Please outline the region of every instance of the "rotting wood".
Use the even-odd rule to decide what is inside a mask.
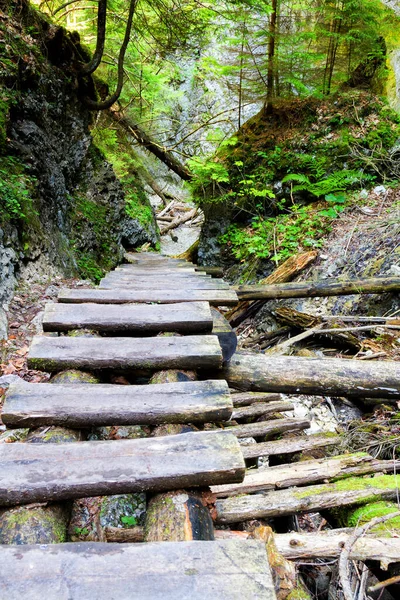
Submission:
[[[291,402],[284,401],[277,402],[257,403],[250,406],[242,407],[234,410],[232,414],[232,420],[246,419],[250,419],[256,417],[264,416],[272,414],[294,410],[294,406]]]
[[[146,303],[154,303],[165,304],[198,301],[207,301],[212,305],[221,306],[235,305],[238,301],[236,293],[230,289],[224,290],[193,290],[180,289],[170,290],[158,289],[160,290],[143,288],[142,290],[138,290],[116,289],[112,290],[96,289],[65,289],[61,290],[58,296],[58,302],[73,303],[92,302],[102,304]]]
[[[236,286],[234,288],[238,295],[239,299],[247,300],[288,298],[307,297],[321,297],[342,295],[363,294],[373,294],[392,293],[400,291],[400,277],[378,277],[376,278],[362,279],[343,281],[333,280],[317,282],[300,282],[270,285]]]
[[[69,331],[79,329],[88,329],[100,332],[143,333],[175,332],[180,333],[206,333],[211,331],[213,326],[213,319],[208,302],[195,302],[191,303],[170,304],[165,306],[155,305],[103,305],[86,303],[75,306],[61,303],[55,304],[46,304],[43,319],[43,328],[44,332],[57,331]]]
[[[306,429],[310,427],[310,421],[306,419],[288,419],[279,419],[248,424],[232,426],[225,429],[225,431],[229,431],[239,438],[251,437],[270,436],[289,431],[293,431]]]
[[[261,391],[305,394],[327,396],[373,397],[400,399],[400,388],[398,384],[400,379],[400,363],[395,361],[373,362],[363,362],[355,360],[331,358],[327,359],[295,357],[291,356],[271,356],[236,353],[222,370],[221,377],[227,380],[229,385],[243,389]]]
[[[246,495],[217,500],[216,505],[216,515],[217,522],[226,523],[231,523],[243,521],[250,519],[279,517],[299,513],[313,512],[357,504],[364,504],[376,500],[396,498],[400,481],[400,477],[396,475],[381,475],[373,477],[351,478],[333,483],[267,492],[260,494]]]
[[[253,392],[247,392],[243,393],[239,392],[240,393],[233,393],[232,396],[233,406],[236,408],[251,405],[260,402],[264,403],[265,402],[279,401],[282,400],[281,394],[277,393]]]
[[[190,369],[194,367],[199,368],[220,368],[222,364],[222,352],[216,337],[212,335],[190,335],[179,337],[155,337],[147,338],[113,337],[94,338],[90,337],[58,337],[34,336],[28,355],[28,362],[29,368],[50,372],[71,368],[78,368],[90,370],[98,370],[131,371],[137,369],[147,369],[151,371],[168,368]]]
[[[186,214],[175,217],[173,221],[160,230],[160,235],[164,235],[169,231],[180,226],[181,225],[189,221],[195,217],[198,211],[197,207]]]
[[[227,385],[224,381],[209,381],[190,381],[175,383],[169,383],[147,386],[99,384],[92,386],[75,384],[71,385],[34,384],[24,383],[11,384],[7,392],[2,412],[2,420],[9,427],[34,427],[44,425],[60,425],[77,428],[86,428],[93,426],[144,424],[178,423],[224,421],[230,418],[232,411],[232,402]]]
[[[355,453],[357,454],[340,455],[330,458],[317,459],[247,471],[243,483],[212,486],[211,491],[218,497],[225,497],[297,486],[303,486],[308,484],[380,472],[395,473],[400,466],[400,461],[386,460],[375,460],[366,453]]]
[[[141,491],[160,491],[203,486],[232,481],[242,481],[244,474],[244,460],[236,437],[224,432],[193,432],[179,435],[142,439],[53,444],[29,444],[17,443],[0,445],[0,507],[33,502],[43,502],[90,496],[123,494]]]
[[[166,275],[159,278],[136,278],[131,280],[121,279],[102,279],[98,288],[105,289],[126,289],[131,290],[154,289],[158,290],[162,289],[167,291],[182,288],[186,290],[229,290],[229,285],[222,281],[215,279],[208,279],[200,278],[194,279],[176,278]]]
[[[283,534],[275,534],[275,542],[278,549],[284,556],[290,560],[315,559],[324,559],[335,558],[339,556],[345,543],[353,533],[354,529],[343,529],[318,532],[318,536],[314,533],[299,533],[295,532]],[[368,561],[373,560],[382,563],[385,569],[390,564],[400,562],[400,537],[381,537],[377,534],[369,534],[358,540],[352,547],[350,554],[352,560]]]
[[[272,579],[264,543],[260,541],[221,540],[216,542],[199,541],[182,543],[174,542],[139,544],[76,543],[53,546],[9,546],[2,549],[2,567],[0,575],[0,588],[7,591],[7,600],[34,599],[41,598],[63,600],[87,600],[91,598],[98,600],[108,600],[112,598],[162,600],[169,598],[176,600],[202,600],[217,597],[222,600],[237,598],[262,598],[266,600],[276,600]]]
[[[246,445],[241,446],[244,458],[246,459],[255,458],[263,456],[282,455],[311,450],[318,448],[334,446],[340,444],[341,440],[339,436],[314,435],[301,438],[285,438],[285,439]]]

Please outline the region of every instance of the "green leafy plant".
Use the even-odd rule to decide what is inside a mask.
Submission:
[[[121,522],[127,527],[132,527],[136,526],[138,522],[136,517],[134,516],[122,516],[121,518]]]

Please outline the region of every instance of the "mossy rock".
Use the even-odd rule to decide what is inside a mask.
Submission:
[[[45,426],[34,430],[29,434],[26,440],[27,443],[70,443],[80,441],[82,440],[82,435],[80,431],[57,426],[47,427]]]
[[[190,381],[194,381],[197,379],[195,371],[168,370],[156,372],[150,379],[149,384],[160,384],[182,382]]]
[[[154,437],[161,437],[170,435],[174,435],[191,432],[193,431],[197,431],[198,429],[192,425],[182,424],[163,424],[158,426],[153,430],[152,435]]]
[[[94,375],[90,373],[78,370],[72,369],[67,370],[63,371],[56,374],[51,378],[50,383],[69,384],[95,384],[100,382],[98,378]]]
[[[0,443],[9,443],[25,441],[29,434],[29,428],[21,428],[19,429],[14,429],[6,431],[0,435]]]
[[[23,506],[0,512],[0,544],[43,544],[62,543],[66,541],[67,537],[67,529],[69,518],[69,510],[67,505],[54,504],[46,506],[27,507]]]
[[[106,541],[105,528],[110,527],[125,528],[144,524],[146,508],[146,495],[143,493],[130,494],[84,498],[78,499],[73,502],[70,523],[68,529],[68,534],[70,541]]]
[[[89,440],[109,440],[132,439],[144,438],[150,436],[150,428],[138,425],[123,425],[121,426],[108,426],[93,428],[88,437]]]
[[[352,511],[348,512],[346,519],[346,525],[353,527],[359,527],[369,522],[373,519],[398,512],[398,505],[392,502],[378,501],[359,507]],[[396,517],[378,525],[370,529],[371,532],[379,532],[383,535],[391,536],[394,529],[398,531],[400,530],[400,517]]]

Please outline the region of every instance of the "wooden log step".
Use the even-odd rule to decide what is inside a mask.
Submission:
[[[208,422],[229,420],[232,412],[232,403],[226,381],[191,381],[166,384],[120,386],[108,384],[86,385],[65,385],[17,383],[9,386],[2,412],[2,421],[9,427],[38,427],[44,425],[59,425],[72,428],[88,428],[92,426],[145,424],[150,425],[169,423]]]
[[[212,486],[211,491],[218,497],[227,497],[295,486],[299,486],[336,479],[379,472],[394,472],[400,465],[400,461],[384,460],[375,460],[366,453],[354,453],[356,454],[341,455],[330,458],[317,459],[253,470],[248,471],[242,483]]]
[[[97,289],[65,289],[61,290],[58,296],[58,301],[66,303],[78,303],[91,302],[103,304],[146,303],[157,303],[164,304],[199,301],[206,301],[215,306],[225,306],[236,305],[238,301],[236,293],[232,289],[220,290],[187,290],[177,286],[176,290],[156,290],[143,288],[142,290],[128,289],[115,289],[111,290]]]
[[[243,354],[237,353],[223,369],[222,376],[231,386],[259,391],[310,394],[330,396],[374,397],[400,399],[400,362],[392,361],[361,361],[349,359],[331,359],[307,358],[288,356],[268,356],[260,354]]]
[[[43,328],[45,332],[60,331],[68,331],[78,329],[93,329],[100,332],[138,333],[152,334],[162,332],[193,333],[206,333],[212,331],[213,321],[209,304],[205,302],[171,304],[166,306],[154,305],[101,305],[93,303],[82,304],[75,306],[64,304],[46,304],[43,321]]]
[[[344,295],[359,294],[380,294],[400,291],[400,277],[377,277],[373,278],[343,281],[337,280],[326,280],[318,282],[294,282],[271,285],[251,285],[247,286],[243,285],[235,287],[237,293],[240,300],[248,300],[308,297],[320,297]]]
[[[318,448],[334,446],[339,444],[342,439],[338,436],[314,435],[302,438],[288,438],[255,444],[242,445],[241,448],[245,459],[255,458],[263,456],[282,455],[311,450]]]
[[[213,432],[193,432],[169,436],[140,439],[51,444],[31,444],[17,443],[0,445],[0,506],[9,506],[34,502],[48,502],[80,497],[122,494],[140,491],[159,491],[241,481],[244,476],[244,460],[236,437],[228,433],[211,431]]]
[[[134,276],[151,277],[163,275],[168,275],[185,278],[208,279],[211,278],[198,273],[192,268],[184,268],[160,267],[156,269],[155,267],[131,267],[121,268],[115,271],[112,271],[108,274],[112,274],[120,276]]]
[[[222,364],[222,352],[216,336],[210,335],[193,335],[180,337],[131,338],[125,337],[58,337],[34,336],[28,355],[28,362],[29,368],[50,372],[55,372],[66,369],[74,368],[86,370],[104,370],[131,371],[137,369],[146,369],[150,371],[165,369],[183,369],[220,368]]]
[[[155,278],[136,278],[132,280],[105,278],[100,281],[99,288],[104,289],[113,289],[144,290],[174,290],[178,289],[191,290],[229,290],[229,284],[220,280],[212,279],[193,279],[189,280],[185,279],[177,279],[168,275]]]
[[[304,430],[310,427],[310,422],[306,419],[288,419],[279,419],[259,422],[228,427],[224,431],[229,431],[236,435],[239,438],[267,436],[271,436],[288,431]]]
[[[210,275],[213,277],[221,277],[221,279],[224,275],[224,269],[221,267],[203,266],[199,266],[195,265],[195,271],[198,272],[205,272],[205,273]]]
[[[373,477],[350,478],[333,483],[266,492],[261,494],[245,495],[217,500],[216,505],[217,522],[226,523],[240,522],[244,520],[270,518],[300,513],[316,512],[337,507],[359,504],[364,504],[376,500],[396,498],[398,491],[398,475],[381,475]]]
[[[236,333],[225,318],[216,308],[212,307],[211,312],[213,323],[212,333],[217,336],[223,353],[223,361],[229,361],[236,351],[237,345],[237,337]]]
[[[6,590],[4,597],[8,600],[35,600],[42,598],[49,600],[107,600],[115,599],[122,600],[203,600],[208,597],[229,600],[244,598],[262,598],[266,600],[277,600],[274,589],[264,542],[256,540],[222,540],[216,541],[171,542],[121,545],[117,544],[89,542],[52,545],[2,546],[2,567],[0,575],[0,589]]]

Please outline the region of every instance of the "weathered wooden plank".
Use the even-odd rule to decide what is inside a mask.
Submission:
[[[0,506],[9,506],[39,501],[53,501],[79,497],[122,494],[140,491],[157,491],[204,486],[220,483],[241,481],[244,476],[244,460],[236,436],[215,432],[194,432],[170,436],[141,439],[52,444],[29,444],[17,443],[0,445]]]
[[[232,414],[232,419],[236,420],[241,419],[246,419],[268,415],[281,412],[291,411],[295,408],[293,404],[289,402],[283,401],[279,401],[277,402],[255,403],[249,406],[241,407],[234,410]]]
[[[285,419],[280,419],[233,426],[226,428],[225,431],[230,431],[235,434],[238,438],[253,437],[253,436],[257,437],[267,435],[275,435],[287,431],[303,430],[310,427],[310,422],[306,419],[287,418]]]
[[[223,369],[222,376],[231,386],[261,391],[339,396],[390,398],[400,399],[400,362],[392,361],[363,361],[331,358],[327,359],[294,357],[290,356],[268,356],[260,354],[243,354],[237,353]]]
[[[128,280],[121,280],[105,278],[100,281],[99,288],[104,289],[114,289],[143,290],[141,289],[170,290],[182,289],[189,290],[229,290],[229,284],[215,280],[208,280],[198,279],[188,280],[176,279],[172,277],[166,276],[162,278],[136,278],[132,281]]]
[[[43,322],[43,328],[45,332],[56,331],[67,331],[84,328],[102,332],[143,333],[175,332],[180,333],[203,333],[212,331],[213,321],[209,304],[205,302],[171,304],[166,306],[137,304],[119,306],[115,305],[101,305],[93,303],[82,304],[75,306],[64,304],[46,304]]]
[[[332,508],[357,504],[364,504],[376,500],[396,498],[398,491],[398,475],[381,475],[373,477],[350,478],[336,483],[324,484],[284,490],[266,492],[261,494],[245,495],[216,501],[217,521],[224,523],[233,523],[251,519],[270,518],[305,512],[315,512]]]
[[[40,598],[51,600],[109,600],[116,598],[123,600],[203,600],[207,598],[217,598],[221,600],[239,600],[245,598],[268,600],[276,600],[274,588],[264,542],[256,540],[222,540],[218,541],[170,542],[139,544],[75,543],[45,546],[6,546],[2,548],[2,568],[0,574],[0,589],[7,590],[4,596],[8,600],[36,600]]]
[[[246,392],[240,393],[233,392],[232,395],[233,404],[235,408],[238,407],[248,406],[257,403],[261,403],[274,401],[278,401],[282,400],[282,396],[278,393],[258,392]]]
[[[375,460],[365,452],[345,455],[339,455],[332,458],[317,459],[253,470],[248,471],[242,483],[212,486],[211,491],[218,497],[226,497],[295,486],[299,486],[357,475],[379,472],[395,472],[400,465],[399,461],[387,461]]]
[[[226,381],[191,381],[166,384],[120,386],[108,384],[86,385],[63,385],[18,383],[9,386],[2,412],[2,420],[9,427],[37,427],[43,425],[61,425],[74,428],[87,428],[91,426],[201,422],[224,421],[230,418],[232,411],[232,402]]]
[[[318,282],[295,282],[271,285],[262,285],[238,286],[235,288],[241,300],[273,299],[282,298],[309,297],[321,297],[330,296],[373,293],[377,294],[400,291],[400,277],[378,277],[364,279],[343,281],[333,280],[326,280]]]
[[[157,268],[153,267],[128,267],[126,268],[117,268],[117,270],[109,272],[107,275],[123,277],[148,277],[165,276],[169,275],[174,277],[200,279],[212,279],[209,276],[198,273],[192,268],[173,268],[161,267]]]
[[[109,290],[99,289],[65,289],[61,290],[58,296],[58,301],[66,303],[78,303],[91,302],[105,304],[144,303],[157,303],[164,304],[199,301],[206,301],[213,305],[219,306],[226,305],[233,305],[237,304],[238,300],[236,293],[230,289],[224,290],[189,290],[178,288],[174,290],[170,290],[158,289],[160,290],[142,288],[142,290],[126,289]]]
[[[52,337],[34,336],[28,355],[28,362],[29,368],[51,372],[72,368],[95,370],[102,369],[106,370],[129,371],[140,369],[157,370],[175,368],[185,369],[220,368],[222,364],[222,352],[216,336],[210,335],[144,338],[110,337]]]
[[[237,347],[237,337],[236,333],[225,318],[214,306],[211,310],[213,324],[212,333],[217,336],[223,353],[223,361],[229,361],[235,352]]]
[[[242,445],[241,447],[245,459],[276,455],[289,454],[310,450],[322,447],[328,447],[339,444],[342,439],[338,436],[313,435],[303,438],[288,438],[255,444]]]

